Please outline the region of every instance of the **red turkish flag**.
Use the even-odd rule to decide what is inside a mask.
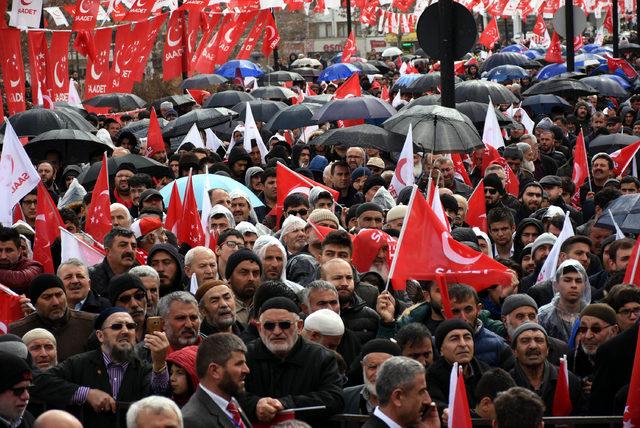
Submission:
[[[451,419],[451,426],[457,428],[472,428],[472,424],[466,389],[462,367],[457,364],[453,364],[451,376],[455,376],[455,382],[451,382],[455,389],[451,395],[453,396],[453,402],[449,404],[449,416]]]
[[[357,48],[354,31],[352,30],[347,39],[345,43],[343,48],[341,62],[344,63],[349,63],[351,59],[356,53]]]
[[[362,96],[361,87],[358,73],[354,73],[337,88],[334,95],[334,99],[343,99],[345,98]]]
[[[101,244],[106,234],[112,229],[112,225],[110,213],[110,207],[109,182],[108,173],[107,158],[106,153],[103,156],[101,168],[95,185],[92,194],[91,201],[87,209],[85,231]]]
[[[573,204],[578,204],[580,196],[580,188],[589,177],[589,164],[587,156],[584,138],[583,131],[581,130],[576,140],[575,146],[572,178],[572,182],[575,183],[576,191],[572,197]]]
[[[113,60],[110,73],[110,90],[107,92],[132,92],[129,88],[133,89],[133,60],[140,46],[140,40],[141,34],[136,35],[129,24],[118,26],[116,31]]]
[[[472,227],[477,227],[485,233],[488,231],[486,214],[486,205],[484,185],[483,181],[481,180],[469,199],[468,204],[468,209],[465,221],[468,224]]]
[[[85,98],[91,98],[98,95],[107,93],[110,84],[109,79],[110,75],[109,68],[109,60],[111,45],[112,29],[107,27],[96,30],[94,38],[96,53],[95,61],[89,57],[87,60],[87,70],[85,78]]]
[[[35,234],[33,250],[33,259],[41,263],[46,273],[55,273],[51,249],[53,243],[60,235],[59,226],[64,228],[64,224],[57,209],[48,191],[42,182],[39,182],[37,190],[37,210],[35,224]]]
[[[55,31],[52,36],[50,46],[48,67],[51,96],[54,101],[67,101],[68,97],[69,85],[68,58],[69,44],[71,32],[63,32]]]
[[[95,27],[100,4],[99,0],[78,0],[73,15],[72,31],[92,31]]]
[[[242,36],[247,26],[257,14],[257,12],[247,12],[238,15],[234,21],[227,28],[220,40],[217,51],[215,63],[220,65],[226,63],[231,53]]]
[[[613,32],[613,27],[612,10],[612,6],[608,6],[604,21],[603,22],[603,26],[611,35]]]
[[[0,36],[3,42],[0,45],[0,53],[2,74],[6,96],[9,115],[24,111],[26,107],[25,100],[25,75],[21,49],[20,30],[12,28],[0,30]]]
[[[184,243],[190,246],[191,248],[204,245],[205,241],[205,234],[201,224],[194,193],[192,185],[192,176],[190,171],[188,178],[185,193],[183,208],[181,217],[178,223],[177,232],[176,236],[179,243]]]
[[[38,87],[43,95],[49,95],[47,66],[48,60],[48,49],[45,32],[35,30],[27,32],[29,51],[29,62],[31,77],[31,89],[32,103],[38,105]]]
[[[129,10],[124,19],[128,21],[137,22],[142,21],[148,18],[150,14],[155,3],[155,0],[136,0],[132,6]]]
[[[187,21],[186,38],[187,43],[186,48],[186,56],[187,68],[190,75],[193,74],[196,61],[202,53],[218,24],[223,18],[223,14],[215,14],[209,19],[203,12],[196,16],[192,13]],[[201,28],[203,35],[198,39],[198,33]],[[216,35],[217,39],[220,36]]]
[[[157,38],[158,34],[166,19],[167,14],[163,14],[148,21],[137,23],[134,30],[137,34],[139,32],[144,36],[140,38],[140,47],[138,51],[139,53],[133,62],[133,68],[132,72],[134,82],[141,82],[143,78],[146,65],[147,65],[149,56]]]
[[[564,60],[562,56],[562,50],[558,34],[554,31],[551,41],[544,58],[546,62],[553,63],[562,63]]]
[[[246,38],[240,50],[236,56],[236,59],[249,59],[251,53],[254,49],[262,33],[269,15],[272,13],[269,9],[265,9],[260,11],[254,24]]]
[[[233,17],[230,13],[222,17],[219,29],[215,31],[216,26],[211,26],[208,32],[202,38],[195,55],[192,58],[192,65],[190,68],[190,73],[194,72],[201,73],[210,73],[215,66],[219,43],[223,33],[228,28],[228,24],[232,22]]]
[[[636,287],[640,287],[640,239],[637,239],[633,249],[626,269],[624,278],[623,283],[635,285]]]
[[[611,73],[614,73],[618,68],[622,70],[626,76],[632,79],[638,76],[637,72],[626,60],[619,58],[607,57],[607,62],[608,68]]]
[[[146,153],[147,157],[152,157],[156,153],[161,152],[166,150],[164,142],[162,137],[162,133],[157,117],[156,110],[152,106],[152,111],[151,111],[147,137],[147,146]]]
[[[380,97],[383,100],[387,102],[389,102],[391,101],[388,87],[387,85],[383,85],[381,90]]]
[[[76,51],[80,54],[95,61],[96,55],[96,50],[94,38],[92,31],[77,31],[73,46]]]
[[[183,209],[183,205],[180,197],[176,180],[174,179],[171,194],[164,225],[166,229],[170,231],[175,234],[177,233],[177,227],[181,217]]]
[[[280,37],[278,29],[274,18],[272,14],[268,15],[266,23],[265,36],[263,40],[262,53],[267,57],[269,57],[273,51],[278,45],[280,41]]]
[[[464,181],[465,184],[472,186],[472,183],[463,162],[461,155],[458,153],[452,153],[451,158],[454,164],[455,173],[460,179]]]
[[[614,162],[614,166],[613,171],[616,176],[622,175],[628,166],[640,147],[640,140],[635,143],[629,145],[621,149],[619,149],[610,154],[610,156]]]
[[[483,173],[490,164],[498,164],[504,168],[506,181],[505,186],[505,190],[509,193],[517,197],[519,194],[519,181],[515,173],[511,169],[506,161],[495,148],[489,145],[485,145],[482,160],[482,169]]]
[[[0,284],[0,335],[7,334],[9,324],[22,318],[24,315],[21,308],[20,301],[20,296],[7,287]]]
[[[489,49],[492,49],[494,45],[500,38],[499,32],[497,24],[497,19],[494,17],[484,30],[481,35],[479,39],[479,43],[483,45]]]
[[[446,281],[467,284],[479,291],[496,284],[503,285],[511,285],[512,277],[507,268],[484,254],[476,251],[455,240],[428,204],[423,195],[414,188],[408,209],[408,215],[405,220],[396,251],[396,255],[391,267],[389,277],[393,279],[392,284],[395,289],[403,289],[407,279],[426,280],[434,280],[439,275],[444,275]],[[405,233],[411,234],[405,238]],[[415,262],[420,259],[420,263]]]
[[[557,417],[570,415],[572,411],[572,404],[569,389],[569,378],[566,357],[560,359],[560,364],[558,368],[558,375],[553,400],[552,411],[552,415]]]
[[[623,427],[635,427],[640,426],[640,329],[636,340],[636,344],[633,368],[623,417]]]

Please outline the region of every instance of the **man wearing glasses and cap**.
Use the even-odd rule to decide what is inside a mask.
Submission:
[[[2,367],[3,374],[0,378],[0,427],[15,428],[24,428],[33,426],[34,417],[26,410],[30,398],[29,389],[31,385],[32,375],[31,369],[25,360],[15,355],[4,352],[0,352],[0,367]]]

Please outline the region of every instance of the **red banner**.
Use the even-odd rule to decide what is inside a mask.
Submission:
[[[47,66],[49,73],[49,84],[51,92],[52,101],[67,101],[69,85],[68,60],[68,54],[71,32],[58,32],[53,32],[51,40],[49,55],[49,61]]]
[[[0,35],[3,41],[0,48],[2,75],[5,89],[9,116],[25,110],[25,82],[24,78],[25,74],[21,51],[20,30],[11,28],[0,30]]]
[[[215,25],[210,26],[209,32],[203,37],[196,53],[193,58],[192,68],[189,72],[210,73],[214,66],[216,61],[217,49],[221,36],[228,27],[230,23],[233,23],[231,14],[223,15],[219,30],[213,34],[215,30]]]
[[[111,28],[103,28],[96,30],[94,38],[97,55],[95,61],[87,59],[87,69],[85,85],[85,99],[91,98],[97,95],[108,93],[110,75],[109,70],[109,59],[111,46],[112,32]]]
[[[77,0],[72,27],[72,31],[92,31],[95,27],[98,12],[100,4],[98,0]]]
[[[166,19],[166,14],[165,14],[150,20],[138,23],[134,29],[134,33],[141,35],[141,46],[138,54],[134,62],[133,77],[134,82],[141,82],[142,80],[151,50],[155,44],[160,28],[162,27]],[[142,28],[137,27],[142,24]]]
[[[184,12],[177,10],[172,13],[168,22],[163,51],[163,80],[167,81],[176,78],[181,77],[182,72],[186,71],[183,60],[185,48],[184,38],[185,30],[185,16]],[[194,15],[199,17],[199,13]]]
[[[186,36],[186,56],[184,57],[184,61],[186,68],[184,71],[191,71],[195,62],[194,53],[195,55],[198,38],[198,33],[201,28],[204,34],[209,34],[209,22],[202,12],[190,11],[186,20],[185,32]],[[214,29],[220,19],[221,15],[216,15],[212,26]],[[203,38],[202,40],[207,40]]]
[[[126,88],[133,87],[132,71],[134,55],[134,51],[135,47],[130,39],[135,37],[130,25],[123,25],[117,27],[115,40],[114,55],[110,73],[111,77],[110,88],[107,92],[131,92]]]
[[[262,52],[268,58],[279,43],[280,37],[275,20],[272,14],[268,15],[265,33],[265,37],[263,41]]]
[[[236,57],[236,59],[242,59],[246,60],[249,59],[251,53],[254,49],[257,42],[265,26],[268,17],[271,13],[270,9],[265,9],[260,11],[258,15],[255,23],[245,40],[241,48]]]
[[[257,14],[257,12],[249,12],[237,15],[232,23],[223,34],[224,34],[219,43],[215,63],[220,65],[226,63],[229,56],[243,34],[246,27]]]
[[[28,31],[29,62],[31,78],[31,95],[33,104],[37,105],[38,86],[43,95],[49,95],[47,72],[48,54],[48,48],[44,31]]]
[[[125,20],[134,22],[146,20],[149,16],[155,3],[155,0],[136,0],[129,11],[125,17]]]

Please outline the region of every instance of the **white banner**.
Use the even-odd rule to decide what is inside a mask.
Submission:
[[[47,7],[43,9],[52,17],[52,18],[57,26],[69,26],[68,22],[66,18],[59,7]]]
[[[18,28],[40,28],[40,23],[42,11],[42,0],[14,0],[10,16],[10,21],[9,25]]]

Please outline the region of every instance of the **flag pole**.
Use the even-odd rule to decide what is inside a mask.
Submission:
[[[407,217],[411,214],[411,212],[418,188],[417,185],[413,184],[412,191],[407,209],[407,214],[403,223],[398,240],[395,253],[392,262],[387,279],[385,286],[384,291],[388,291],[391,279],[395,270],[397,258],[398,251],[399,251],[406,231],[408,222],[406,221]]]

